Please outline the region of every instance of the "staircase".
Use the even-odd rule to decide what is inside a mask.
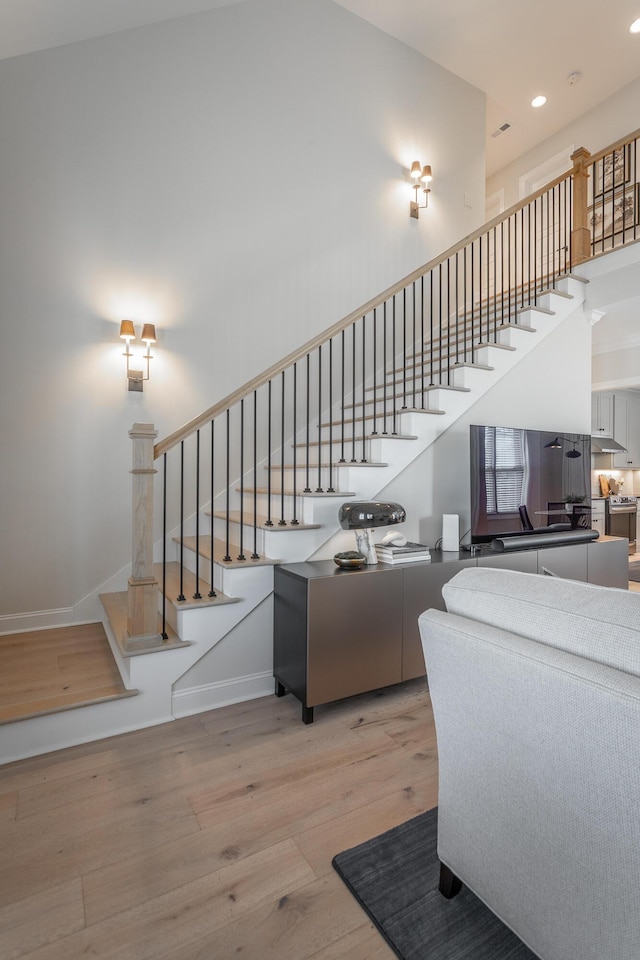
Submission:
[[[156,446],[151,425],[134,426],[134,561],[127,591],[104,594],[105,628],[126,688],[138,695],[44,718],[34,718],[0,728],[0,756],[13,759],[104,736],[170,720],[175,716],[212,706],[210,689],[185,709],[174,695],[174,683],[272,595],[274,564],[331,557],[338,549],[352,549],[351,538],[338,528],[338,507],[347,499],[374,499],[492,387],[567,319],[582,309],[586,284],[571,272],[576,256],[575,215],[569,201],[575,168],[338,323]],[[215,705],[273,693],[272,673],[265,670],[214,691]],[[152,525],[152,473],[158,469],[156,526]]]

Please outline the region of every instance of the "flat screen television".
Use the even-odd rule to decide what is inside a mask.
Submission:
[[[591,528],[591,440],[590,435],[493,426],[470,425],[471,504],[471,543],[482,543],[500,537],[549,532],[576,527]]]

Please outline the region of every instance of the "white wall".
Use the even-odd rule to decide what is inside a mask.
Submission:
[[[569,125],[487,179],[487,195],[491,195],[504,188],[505,209],[520,200],[519,181],[521,177],[566,149],[567,155],[582,146],[594,153],[632,132],[638,128],[638,103],[640,96],[640,80],[636,80],[585,114]],[[571,167],[569,162],[565,169]]]
[[[154,421],[162,437],[476,227],[484,199],[484,95],[328,0],[249,0],[244,4],[0,62],[0,302],[2,339],[0,353],[1,514],[0,630],[19,627],[28,611],[44,611],[41,624],[71,617],[71,609],[130,560],[130,425]],[[150,382],[142,394],[127,393],[117,327],[123,317],[156,322],[160,336]],[[429,213],[418,222],[409,219],[404,168],[417,157],[435,170]],[[479,198],[473,210],[463,207],[464,193]]]

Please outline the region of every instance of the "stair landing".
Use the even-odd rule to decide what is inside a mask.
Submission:
[[[101,622],[0,636],[0,724],[55,713],[69,709],[135,695],[138,691],[125,689]]]

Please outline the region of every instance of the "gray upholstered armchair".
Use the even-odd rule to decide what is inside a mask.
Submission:
[[[638,960],[640,956],[640,595],[561,579],[487,568],[464,569],[443,588],[448,612],[429,610],[419,620],[437,732],[440,772],[438,853],[442,864],[441,891],[454,896],[459,880],[467,885],[543,960]]]

